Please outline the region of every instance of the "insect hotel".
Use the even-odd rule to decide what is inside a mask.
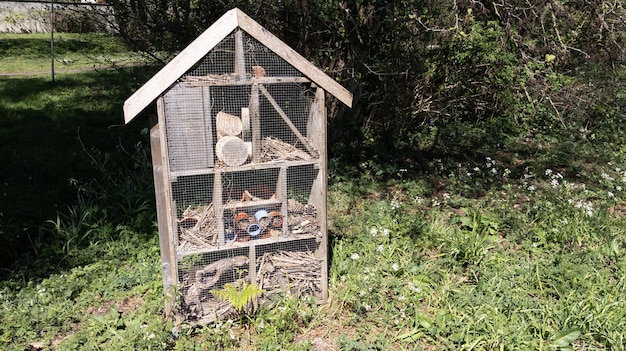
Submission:
[[[235,311],[230,303],[217,297],[216,293],[229,284],[231,288],[254,284],[264,292],[255,303],[268,303],[283,293],[312,296],[323,302],[327,296],[327,240],[326,207],[327,180],[325,92],[349,106],[352,102],[352,94],[237,8],[225,14],[131,96],[124,104],[125,123],[129,123],[156,100],[157,115],[151,119],[150,135],[165,293],[170,298],[165,310],[177,320],[192,323],[210,323],[233,315]]]

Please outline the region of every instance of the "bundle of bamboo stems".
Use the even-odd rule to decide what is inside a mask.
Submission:
[[[179,228],[179,251],[185,251],[195,247],[206,248],[216,246],[217,242],[217,235],[216,220],[214,210],[212,204],[204,206],[189,207],[183,212],[182,217],[178,220]]]
[[[315,158],[308,153],[299,149],[295,146],[284,142],[276,138],[271,137],[267,137],[262,140],[261,147],[261,160],[265,161],[278,160],[287,160],[291,161],[296,160],[310,160]]]
[[[257,285],[266,291],[266,295],[271,295],[276,293],[289,291],[294,294],[303,294],[312,295],[321,292],[321,260],[316,257],[313,252],[309,251],[282,251],[268,252],[257,258],[258,269],[257,272]]]

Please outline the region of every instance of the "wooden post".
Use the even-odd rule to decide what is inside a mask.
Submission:
[[[163,98],[157,99],[157,108],[158,118],[151,118],[150,138],[157,212],[158,227],[160,242],[160,250],[162,261],[163,283],[166,300],[165,313],[167,317],[172,317],[174,309],[175,297],[172,287],[178,283],[175,238],[174,238],[177,228],[173,226],[173,221],[171,213],[171,193],[168,174],[168,167],[164,133],[162,126],[164,117],[164,113]],[[178,320],[181,316],[174,316]]]
[[[223,216],[224,208],[223,203],[222,180],[222,175],[220,171],[216,171],[214,174],[213,195],[213,207],[215,211],[217,229],[218,237],[218,247],[223,247],[225,244],[224,221]]]
[[[203,114],[204,126],[206,147],[207,167],[214,167],[214,142],[212,126],[212,114],[211,107],[212,103],[210,95],[210,87],[202,87]]]
[[[279,171],[276,188],[276,195],[277,199],[281,201],[281,214],[284,219],[282,225],[282,231],[283,235],[288,232],[288,221],[286,220],[288,217],[288,198],[287,187],[287,166],[281,166]]]
[[[242,131],[242,140],[247,141],[248,136],[250,132],[250,109],[246,107],[242,107],[241,110]]]
[[[255,82],[251,88],[251,95],[249,104],[249,108],[251,128],[252,140],[252,163],[259,163],[261,160],[261,127],[259,105],[259,85]]]
[[[235,53],[234,72],[237,76],[238,79],[245,79],[246,72],[245,65],[244,45],[243,44],[242,31],[238,29],[235,33]]]
[[[321,280],[322,300],[328,299],[328,244],[327,221],[327,160],[326,149],[327,151],[326,124],[325,91],[318,87],[312,104],[310,110],[307,133],[312,143],[320,152],[318,174],[312,185],[310,202],[316,207],[322,238],[319,248],[315,255],[322,261],[321,270]]]

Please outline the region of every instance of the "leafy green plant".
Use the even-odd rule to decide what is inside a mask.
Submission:
[[[556,347],[560,350],[567,351],[575,349],[571,347],[573,342],[580,336],[581,332],[580,328],[574,328],[572,329],[564,330],[554,335],[554,343]]]
[[[85,241],[95,234],[98,230],[99,225],[97,215],[92,212],[96,209],[83,205],[70,208],[67,215],[61,213],[57,214],[56,220],[49,220],[45,223],[51,227],[51,232],[55,235],[54,242],[62,244],[62,253],[67,255],[74,249],[83,245]]]
[[[249,316],[246,309],[253,300],[262,295],[265,291],[259,287],[256,283],[249,283],[244,279],[236,284],[234,283],[227,283],[220,289],[213,289],[209,291],[218,298],[230,303],[240,315],[240,321],[243,325],[243,319],[245,315],[249,318]]]
[[[476,210],[470,210],[464,209],[465,215],[456,217],[454,221],[460,225],[460,229],[454,233],[445,237],[439,239],[442,243],[442,247],[448,255],[449,255],[462,265],[471,265],[475,266],[479,265],[486,256],[489,250],[493,248],[495,243],[499,225],[496,221],[485,216]]]

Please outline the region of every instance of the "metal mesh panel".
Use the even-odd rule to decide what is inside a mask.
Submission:
[[[179,313],[188,321],[197,321],[212,322],[217,315],[223,318],[233,316],[236,312],[228,302],[216,298],[210,290],[220,290],[228,283],[235,285],[241,284],[242,280],[250,280],[248,267],[250,260],[247,254],[249,250],[241,249],[213,252],[186,256],[178,262],[178,270],[180,289]]]
[[[164,96],[164,108],[168,155],[171,170],[179,171],[204,167],[212,167],[214,163],[213,152],[213,142],[212,123],[209,98],[205,88],[175,85]]]
[[[320,243],[314,239],[307,239],[288,244],[282,243],[261,246],[256,249],[256,284],[265,291],[262,302],[269,301],[283,294],[306,295],[321,297],[322,289],[322,282],[321,269],[324,261],[315,254]]]
[[[256,66],[264,67],[268,76],[291,77],[300,77],[302,74],[291,65],[246,33],[241,31],[242,38],[241,41],[245,59],[245,65],[248,74],[253,74],[251,67]],[[222,74],[235,72],[235,56],[236,44],[235,31],[224,39],[215,47],[211,51],[206,57],[197,64],[196,67],[188,72],[188,76],[204,76],[214,74]]]
[[[321,235],[320,227],[321,221],[324,217],[318,211],[324,206],[325,198],[325,194],[322,194],[317,186],[319,181],[318,176],[319,170],[313,165],[303,165],[299,166],[289,167],[287,174],[287,234],[294,236],[305,236],[310,235],[318,237]]]
[[[323,297],[325,289],[325,224],[325,175],[323,157],[324,115],[311,108],[316,88],[286,61],[243,32],[234,32],[215,47],[192,69],[167,91],[163,98],[164,136],[170,184],[171,225],[179,286],[179,313],[188,321],[211,322],[215,317],[224,318],[233,313],[232,306],[212,295],[211,290],[223,288],[225,284],[239,285],[242,280],[257,284],[266,291],[261,301],[267,301],[280,292]]]
[[[177,236],[175,238],[178,252],[192,252],[209,247],[216,247],[218,238],[218,235],[215,217],[215,209],[213,206],[213,190],[215,178],[213,174],[180,177],[171,183],[173,197],[172,202],[175,212]]]

